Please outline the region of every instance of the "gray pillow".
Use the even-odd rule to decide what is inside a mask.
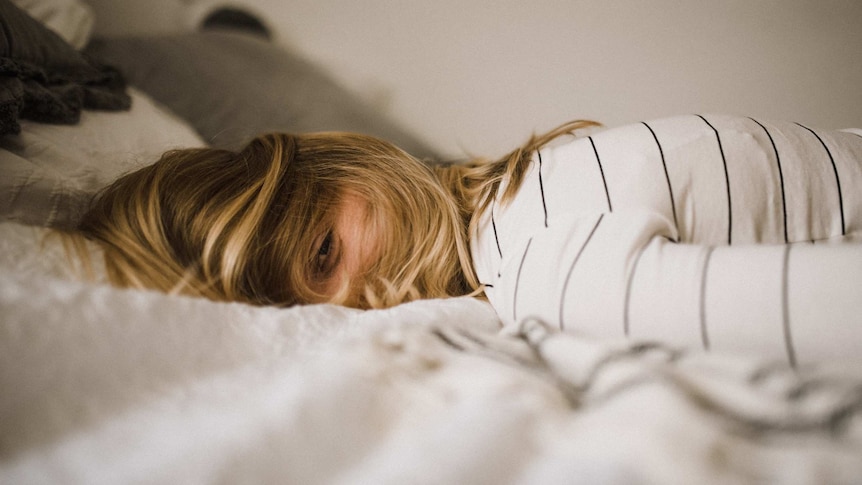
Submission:
[[[144,91],[190,123],[209,144],[216,147],[236,149],[257,134],[270,131],[299,132],[330,130],[352,131],[373,135],[392,142],[419,158],[437,159],[433,150],[341,87],[319,67],[297,55],[255,36],[231,31],[204,31],[169,36],[125,37],[93,40],[87,49],[88,54],[119,67],[130,83]]]

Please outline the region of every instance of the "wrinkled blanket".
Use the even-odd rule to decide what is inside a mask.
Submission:
[[[43,122],[65,124],[77,124],[82,109],[122,110],[130,108],[130,99],[125,90],[125,83],[119,71],[82,55],[57,35],[45,27],[7,0],[0,0],[0,135],[20,132],[18,118]]]
[[[419,301],[387,310],[365,312],[324,305],[279,309],[220,303],[76,281],[54,271],[62,261],[59,252],[40,258],[21,244],[30,228],[0,224],[0,483],[573,483],[857,483],[862,473],[862,368],[822,364],[792,370],[783,362],[680,350],[645,341],[595,340],[554,331],[531,319],[503,328],[488,304],[471,298]]]

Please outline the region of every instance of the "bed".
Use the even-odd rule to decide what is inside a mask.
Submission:
[[[233,148],[249,135],[266,130],[352,129],[387,138],[420,157],[434,159],[435,153],[405,130],[351,96],[317,66],[251,32],[220,29],[165,36],[87,39],[91,13],[72,2],[57,2],[63,9],[24,11],[2,0],[5,37],[19,40],[4,45],[3,128],[0,149],[0,483],[852,483],[862,481],[862,356],[823,360],[793,367],[775,356],[704,351],[664,341],[557,331],[536,317],[503,322],[484,299],[467,298],[418,301],[383,310],[361,311],[329,305],[268,308],[111,287],[98,270],[88,279],[69,260],[51,228],[72,228],[91,194],[121,174],[152,161],[167,149],[208,145]],[[27,50],[22,38],[55,49]],[[33,89],[49,100],[34,108]]]

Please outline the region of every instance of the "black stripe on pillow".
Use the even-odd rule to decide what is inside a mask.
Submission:
[[[608,187],[598,151],[593,139],[590,135],[588,138],[590,142],[593,149],[600,172],[602,179],[606,196],[608,207],[608,211],[612,213],[612,207],[611,200],[609,194]]]
[[[494,206],[492,204],[491,211],[491,216],[492,228],[498,253],[501,259],[503,258],[496,225],[494,210]]]
[[[779,153],[773,138],[767,128],[762,124],[753,118],[749,118],[763,129],[770,141],[772,146],[778,171],[781,191],[781,196],[783,216],[783,225],[784,241],[786,245],[789,241],[787,223],[787,215],[785,191],[785,185]]]
[[[541,196],[544,215],[544,227],[548,228],[548,214],[543,182],[542,173],[542,168],[543,164],[541,152],[537,150],[538,161],[539,165],[538,179],[540,192]]]
[[[517,322],[517,307],[519,287],[521,278],[521,275],[527,255],[531,245],[533,238],[531,237],[528,241],[521,259],[516,277],[515,287],[513,294],[513,305],[512,309],[513,315],[513,321]]]
[[[820,136],[813,130],[801,124],[795,123],[799,126],[807,130],[816,137],[825,150],[832,166],[836,181],[837,191],[839,202],[839,207],[841,219],[841,234],[846,235],[842,192],[839,174],[833,157],[830,150]]]
[[[792,337],[789,312],[789,266],[790,250],[792,246],[788,244],[785,247],[783,258],[782,271],[782,292],[781,296],[782,312],[782,318],[784,341],[789,364],[795,368],[797,363],[795,350]]]
[[[581,256],[600,224],[604,216],[604,213],[600,215],[592,229],[577,253],[571,264],[566,276],[561,293],[560,300],[559,315],[560,329],[564,330],[565,327],[564,322],[564,307],[566,300],[566,293],[574,268]]]
[[[731,192],[726,157],[723,150],[723,146],[721,140],[718,130],[708,121],[702,115],[696,115],[706,123],[712,130],[715,134],[723,165],[726,183],[726,188],[728,208],[728,234],[727,239],[728,245],[732,244],[732,215]]]
[[[673,191],[670,179],[662,146],[654,130],[645,122],[641,122],[650,132],[657,145],[659,152],[666,180],[667,184],[675,227],[677,236],[676,240],[678,241],[680,237],[679,226]]]

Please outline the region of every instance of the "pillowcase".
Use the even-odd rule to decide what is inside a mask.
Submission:
[[[204,146],[203,142],[189,126],[137,90],[131,89],[130,93],[134,103],[130,111],[118,113],[84,111],[78,126],[51,125],[22,121],[20,135],[4,135],[0,140],[0,220],[16,221],[28,224],[70,228],[75,226],[86,209],[93,194],[121,175],[156,161],[163,152],[169,149]]]
[[[862,354],[861,291],[862,273],[862,137],[849,133],[809,128],[793,123],[714,114],[680,116],[621,126],[536,151],[514,198],[506,204],[495,198],[470,237],[474,267],[489,300],[505,324],[533,317],[559,329],[600,338],[636,337],[683,347],[784,359],[792,365],[830,359],[858,360]],[[505,193],[507,182],[503,182],[497,194]]]
[[[95,63],[85,58],[56,34],[45,27],[7,0],[0,0],[0,88],[0,135],[19,132],[18,118],[22,118],[45,122],[70,124],[78,122],[82,108],[113,110],[128,109],[130,101],[122,77],[112,68]]]
[[[208,143],[216,147],[236,150],[255,135],[270,131],[295,132],[338,130],[365,133],[389,140],[419,158],[436,158],[436,154],[423,143],[342,88],[320,68],[306,60],[257,36],[222,30],[153,37],[133,37],[94,39],[87,49],[87,53],[121,69],[130,83],[144,91],[189,122]]]
[[[89,40],[93,29],[95,16],[90,6],[76,0],[12,0],[14,4],[26,12],[32,17],[56,33],[64,40],[78,50],[82,49]]]

